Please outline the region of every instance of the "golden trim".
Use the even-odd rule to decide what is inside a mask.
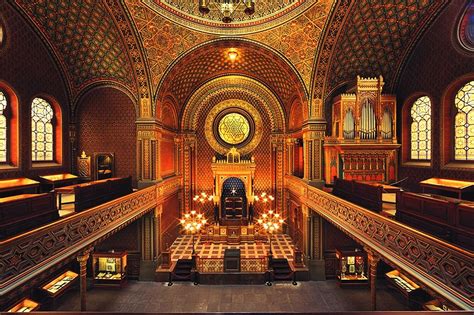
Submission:
[[[214,122],[218,114],[222,111],[229,108],[239,108],[249,113],[254,121],[254,126],[255,130],[252,138],[248,144],[238,149],[243,155],[251,152],[257,147],[261,140],[262,136],[262,122],[260,114],[257,109],[250,104],[242,100],[236,99],[230,99],[221,102],[212,108],[206,119],[204,130],[206,139],[210,146],[217,152],[221,154],[226,154],[231,146],[227,147],[223,146],[217,141],[216,136],[213,131]]]

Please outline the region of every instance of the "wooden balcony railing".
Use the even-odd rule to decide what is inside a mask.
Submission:
[[[474,253],[463,249],[439,239],[349,202],[316,188],[310,186],[301,179],[289,175],[285,179],[286,188],[299,197],[302,202],[364,246],[379,254],[382,259],[402,270],[422,283],[428,288],[444,297],[462,309],[472,310],[474,306]]]
[[[56,268],[63,262],[121,229],[153,209],[167,197],[177,192],[180,187],[180,177],[173,177],[153,186],[137,191],[125,196],[54,222],[36,229],[0,242],[0,297],[4,297],[7,293],[20,286],[29,285],[37,280],[38,275],[51,268]]]

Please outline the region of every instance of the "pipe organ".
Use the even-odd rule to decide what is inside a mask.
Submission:
[[[334,97],[332,109],[332,130],[331,135],[326,137],[324,146],[325,158],[325,181],[330,184],[335,176],[349,180],[353,179],[365,181],[382,182],[386,183],[396,181],[397,167],[397,151],[400,146],[397,142],[396,133],[396,96],[382,94],[382,89],[384,84],[382,76],[378,78],[363,78],[358,75],[356,87],[347,93]]]

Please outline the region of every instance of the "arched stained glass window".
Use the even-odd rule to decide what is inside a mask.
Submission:
[[[455,160],[474,160],[474,81],[470,81],[461,88],[457,93],[455,99],[455,106],[457,110],[457,114],[455,116]]]
[[[35,98],[32,103],[31,111],[32,127],[32,161],[53,161],[54,135],[53,121],[54,113],[52,106],[45,100],[41,98]]]
[[[2,91],[0,89],[0,163],[6,163],[8,160],[8,153],[7,149],[8,137],[8,123],[6,113],[8,104],[6,94]]]
[[[416,160],[431,160],[431,102],[428,96],[422,96],[416,100],[411,109],[411,159]]]

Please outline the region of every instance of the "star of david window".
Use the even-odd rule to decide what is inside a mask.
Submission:
[[[218,129],[219,137],[224,141],[229,144],[233,145],[237,145],[243,143],[248,137],[250,133],[250,126],[249,122],[246,117],[238,113],[229,113],[221,118],[218,124]]]

